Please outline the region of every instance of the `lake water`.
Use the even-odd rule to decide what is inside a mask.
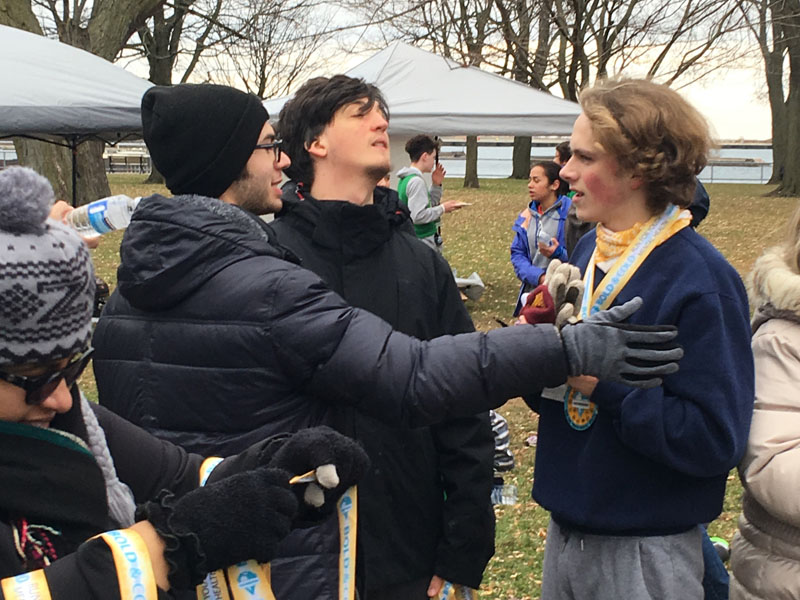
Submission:
[[[733,165],[727,164],[711,163],[700,175],[700,179],[705,183],[765,183],[770,179],[772,168],[772,149],[768,146],[731,147],[727,146],[719,149],[717,156],[726,159],[743,159]],[[512,147],[508,145],[479,145],[478,172],[480,178],[508,178],[512,170]],[[441,161],[449,177],[463,177],[465,172],[465,160],[461,158],[443,158]],[[532,150],[532,160],[551,160],[554,154],[554,146],[534,146]],[[12,146],[3,144],[0,148],[0,169],[9,161],[17,160]],[[464,152],[464,146],[454,146],[446,145],[441,148],[444,153]]]
[[[714,154],[725,159],[743,159],[732,165],[713,163],[706,167],[699,177],[705,183],[765,183],[769,180],[772,170],[772,149],[766,145],[757,147],[722,147]],[[478,146],[478,173],[480,178],[508,178],[512,171],[512,146]],[[449,177],[463,177],[465,172],[465,160],[461,158],[443,158],[441,161]],[[554,147],[535,146],[531,150],[532,160],[551,160],[554,155]],[[442,146],[442,153],[465,152],[464,146]],[[749,158],[747,164],[742,163]]]

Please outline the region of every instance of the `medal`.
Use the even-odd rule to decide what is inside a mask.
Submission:
[[[581,431],[589,428],[593,423],[596,418],[598,411],[597,405],[589,400],[590,399],[570,386],[568,386],[564,398],[564,410],[566,419],[572,428]]]

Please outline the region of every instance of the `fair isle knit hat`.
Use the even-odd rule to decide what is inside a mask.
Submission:
[[[88,249],[77,233],[66,225],[47,218],[55,196],[47,179],[28,168],[12,167],[0,172],[0,365],[35,363],[68,357],[84,349],[89,343],[94,296],[94,272]]]

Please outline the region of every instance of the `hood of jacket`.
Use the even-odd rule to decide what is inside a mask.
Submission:
[[[399,170],[396,174],[398,178],[402,178],[412,174],[414,174],[422,176],[422,172],[418,168],[409,166],[408,167],[404,167]]]
[[[213,198],[191,195],[185,195],[168,198],[154,194],[140,202],[125,233],[120,249],[121,264],[118,269],[118,290],[132,306],[142,310],[164,310],[180,302],[217,273],[233,263],[259,255],[269,255],[296,262],[289,252],[273,242],[271,228],[256,216],[238,207]]]
[[[776,247],[768,250],[758,259],[747,279],[747,285],[750,302],[756,309],[752,322],[753,332],[769,318],[780,318],[800,322],[800,275],[793,271],[785,260],[783,247]]]
[[[312,240],[323,247],[337,250],[346,255],[357,257],[367,256],[386,242],[396,229],[413,235],[408,209],[400,202],[396,191],[383,187],[376,187],[373,194],[373,204],[361,206],[346,201],[332,200],[317,200],[301,187],[291,182],[284,186],[282,196],[283,208],[276,218],[288,218]]]

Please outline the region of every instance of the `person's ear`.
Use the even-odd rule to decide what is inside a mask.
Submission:
[[[644,185],[644,181],[643,177],[634,174],[630,176],[630,186],[632,190],[636,191],[641,189]]]
[[[310,156],[317,159],[324,158],[328,153],[328,148],[327,141],[324,132],[306,145],[306,149]]]

